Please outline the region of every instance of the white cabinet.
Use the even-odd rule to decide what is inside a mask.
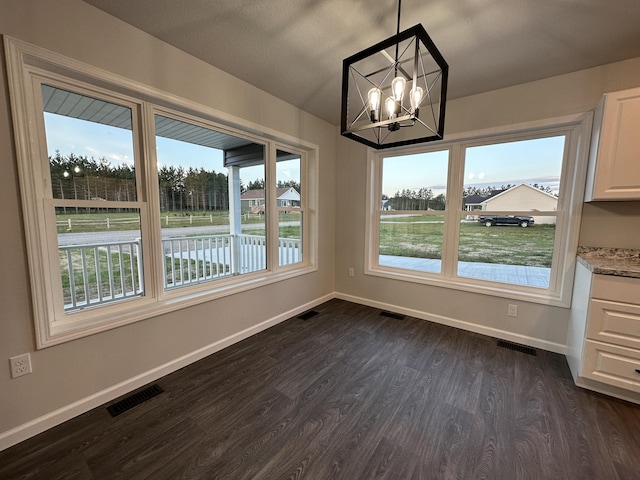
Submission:
[[[585,201],[602,200],[640,200],[640,88],[627,90],[605,94],[596,108],[590,154],[588,174],[585,196]]]
[[[638,403],[640,403],[640,279],[591,273],[584,265],[578,263],[575,282],[567,347],[567,359],[576,384],[583,387]]]

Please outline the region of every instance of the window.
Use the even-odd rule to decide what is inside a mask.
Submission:
[[[266,269],[267,239],[265,225],[265,145],[250,140],[218,131],[192,121],[187,122],[156,113],[155,122],[158,174],[158,198],[161,224],[164,289],[178,288],[222,278],[251,273]]]
[[[138,107],[133,104],[126,105],[121,99],[93,96],[41,82],[42,105],[49,163],[49,183],[52,191],[43,197],[48,200],[43,215],[55,221],[59,263],[51,264],[51,270],[58,269],[61,294],[52,299],[62,304],[56,308],[67,313],[137,297],[144,295],[143,252],[140,228],[140,215],[143,205],[139,202],[138,185],[136,175],[133,128]],[[101,138],[110,138],[111,156],[94,157],[91,152],[101,151]],[[114,164],[117,157],[122,163]]]
[[[31,46],[7,40],[7,55],[32,288],[38,347],[44,347],[204,301],[313,271],[316,247],[313,184],[317,167],[317,146],[299,141],[291,141],[272,132],[245,131],[236,121],[232,127],[219,120],[217,113]]]
[[[435,273],[441,273],[441,265],[446,204],[446,193],[449,150],[428,152],[417,154],[382,158],[382,210],[379,215],[379,265]]]
[[[464,147],[463,209],[471,205],[480,207],[461,217],[459,239],[457,271],[459,276],[548,289],[550,283],[561,175],[565,146],[565,134],[540,138],[493,143]]]
[[[371,214],[368,231],[366,274],[376,275],[568,307],[571,292],[572,268],[576,253],[580,209],[582,201],[588,137],[590,132],[590,114],[557,120],[533,127],[517,126],[517,133],[482,135],[429,145],[376,154],[370,159],[374,181],[369,187],[368,203]]]
[[[276,160],[276,189],[278,212],[278,224],[279,250],[278,261],[280,266],[293,265],[303,261],[303,231],[305,230],[303,196],[301,180],[301,158],[299,153],[294,153],[278,149]]]

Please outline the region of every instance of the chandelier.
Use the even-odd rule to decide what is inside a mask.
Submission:
[[[380,149],[443,139],[448,69],[448,65],[420,23],[400,33],[401,0],[398,0],[397,34],[343,60],[342,86],[341,125],[342,135],[374,148]]]

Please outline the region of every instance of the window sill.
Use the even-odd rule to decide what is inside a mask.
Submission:
[[[365,274],[389,279],[458,290],[471,293],[494,296],[502,298],[529,302],[565,308],[570,308],[570,301],[562,299],[562,292],[554,293],[549,289],[521,286],[496,281],[492,282],[460,277],[446,277],[441,274],[429,274],[407,270],[382,267],[365,268]]]
[[[73,319],[73,313],[63,320],[51,322],[45,334],[38,334],[38,350],[116,328],[136,322],[204,303],[232,295],[311,273],[317,271],[317,265],[307,265],[292,269],[284,270],[277,273],[267,271],[238,281],[224,285],[214,282],[199,285],[195,288],[182,289],[164,294],[162,299],[155,301],[148,298],[133,299],[105,308],[95,309],[96,315],[80,320]],[[88,309],[82,312],[86,315]]]

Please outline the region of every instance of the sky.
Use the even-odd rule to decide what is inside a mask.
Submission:
[[[548,186],[557,194],[564,151],[564,136],[547,138],[472,147],[466,149],[464,187],[474,186],[481,189],[490,186],[499,187],[503,185],[524,183]],[[404,189],[417,190],[424,187],[432,189],[435,195],[446,192],[448,160],[446,150],[421,154],[384,158],[383,163],[383,194],[392,197],[396,192]]]
[[[464,187],[475,186],[479,188],[490,186],[498,187],[506,184],[535,183],[550,187],[554,193],[558,191],[564,144],[564,136],[472,147],[466,150]],[[114,165],[126,164],[133,165],[132,131],[54,114],[45,113],[45,120],[49,155],[54,155],[57,149],[63,156],[72,153],[100,159],[105,158]],[[383,163],[383,194],[391,197],[404,189],[417,190],[429,187],[435,194],[446,193],[447,172],[448,164],[446,150],[420,154],[386,158]],[[173,165],[226,173],[222,158],[223,151],[159,137],[156,140],[158,166]],[[288,162],[277,163],[277,180],[300,180],[299,162]],[[264,178],[264,170],[262,166],[241,169],[241,179],[245,185],[250,181]]]
[[[78,156],[85,156],[99,160],[104,158],[113,165],[127,164],[133,166],[134,158],[132,134],[130,130],[110,126],[50,113],[44,113],[45,120],[48,154],[54,156],[57,149],[64,156],[73,153]],[[223,165],[223,156],[220,150],[165,138],[156,137],[156,150],[158,166],[181,165],[186,171],[190,167],[227,174],[227,170]],[[300,181],[299,161],[283,161],[276,164],[277,180],[287,181],[291,180]],[[264,167],[256,166],[241,169],[241,179],[244,184],[257,179],[264,179]]]

